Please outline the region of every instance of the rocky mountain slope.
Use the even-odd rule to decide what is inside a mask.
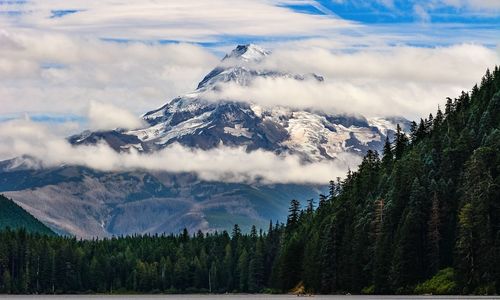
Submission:
[[[85,238],[142,233],[180,232],[185,226],[192,232],[199,230],[203,231],[229,229],[237,222],[245,231],[255,224],[265,229],[270,219],[281,219],[287,214],[287,204],[291,198],[309,199],[324,191],[322,187],[290,184],[258,185],[202,181],[190,174],[131,172],[108,173],[75,166],[61,166],[56,168],[35,170],[24,168],[12,160],[0,163],[0,190],[13,199],[28,211],[57,232],[63,234],[70,234]]]

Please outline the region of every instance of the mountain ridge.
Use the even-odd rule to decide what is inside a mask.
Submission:
[[[269,107],[233,100],[210,100],[205,97],[206,91],[216,91],[229,82],[243,86],[251,85],[256,79],[267,78],[285,78],[298,81],[311,80],[323,83],[324,78],[316,74],[292,74],[271,70],[252,68],[249,62],[258,62],[267,58],[271,52],[252,44],[238,46],[223,58],[220,65],[216,67],[201,80],[196,90],[174,99],[157,109],[145,113],[142,117],[148,126],[131,130],[118,130],[99,132],[86,132],[70,137],[70,142],[76,145],[85,144],[94,144],[100,141],[105,141],[114,149],[118,151],[134,148],[140,152],[153,152],[175,143],[192,148],[209,149],[217,147],[221,144],[234,147],[244,147],[249,151],[260,149],[274,152],[279,155],[297,154],[305,161],[316,161],[336,159],[339,153],[350,152],[361,156],[369,149],[380,151],[387,136],[392,137],[396,130],[396,123],[400,123],[404,130],[409,129],[409,121],[403,118],[367,118],[360,116],[341,114],[330,114],[309,109],[301,109],[281,106]],[[237,61],[230,64],[226,61]]]

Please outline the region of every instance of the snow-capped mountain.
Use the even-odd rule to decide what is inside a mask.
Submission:
[[[102,172],[83,167],[66,165],[46,169],[38,162],[27,157],[0,162],[0,192],[12,198],[26,210],[56,231],[86,238],[142,233],[180,232],[185,226],[190,232],[229,229],[236,223],[247,229],[254,224],[263,228],[271,220],[284,220],[290,199],[307,200],[325,192],[324,187],[302,184],[279,184],[206,182],[189,173],[175,174],[164,172],[131,171],[127,172]],[[220,65],[201,80],[195,91],[176,98],[160,108],[146,113],[143,118],[147,126],[133,130],[87,131],[69,138],[74,145],[94,144],[105,140],[115,151],[128,151],[133,148],[141,152],[153,152],[175,143],[194,148],[211,149],[220,145],[242,147],[249,151],[261,149],[284,155],[288,153],[299,155],[305,162],[340,159],[344,153],[364,154],[368,149],[380,150],[387,135],[393,135],[397,122],[407,125],[407,120],[401,119],[338,115],[290,107],[265,107],[233,99],[216,101],[205,97],[206,93],[220,89],[227,83],[249,85],[258,78],[283,78],[300,81],[311,80],[320,83],[326,79],[316,74],[291,74],[249,67],[265,59],[270,52],[254,45],[239,46],[223,58]]]
[[[324,81],[324,78],[315,74],[291,74],[268,70],[253,69],[251,64],[266,59],[270,52],[255,45],[240,45],[222,59],[222,63],[202,79],[195,91],[176,98],[160,108],[146,113],[143,118],[149,126],[129,131],[118,130],[107,132],[85,132],[70,139],[73,144],[87,144],[104,140],[117,150],[125,150],[133,147],[140,151],[148,152],[163,148],[173,143],[179,143],[185,146],[204,149],[209,149],[223,144],[227,146],[244,146],[249,151],[261,149],[282,153],[290,153],[300,155],[305,161],[315,161],[337,158],[339,154],[348,152],[362,155],[369,149],[380,150],[386,135],[393,133],[396,127],[396,121],[405,123],[401,120],[377,118],[368,119],[361,116],[336,115],[290,107],[264,107],[250,103],[239,101],[205,99],[206,92],[221,89],[228,82],[244,86],[249,85],[258,78],[285,78],[299,81],[306,80]]]

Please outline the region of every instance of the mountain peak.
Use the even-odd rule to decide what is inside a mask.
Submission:
[[[267,50],[254,44],[247,44],[245,45],[239,45],[229,54],[224,57],[223,60],[232,59],[237,59],[245,61],[257,61],[270,54],[270,51]]]

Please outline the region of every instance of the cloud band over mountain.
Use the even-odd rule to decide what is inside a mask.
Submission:
[[[65,164],[83,166],[102,171],[126,171],[135,170],[160,171],[177,173],[181,172],[196,173],[201,180],[214,181],[254,183],[296,183],[323,184],[332,178],[344,176],[349,167],[354,168],[360,161],[360,156],[344,153],[338,160],[304,164],[298,156],[290,155],[279,156],[271,152],[260,150],[248,152],[243,147],[235,148],[222,146],[209,150],[190,149],[177,144],[172,145],[162,150],[147,154],[141,154],[136,151],[125,153],[118,153],[103,143],[90,146],[73,146],[66,140],[51,133],[49,129],[43,125],[27,121],[11,121],[0,124],[0,159],[14,158],[25,155],[35,158],[44,167],[56,167]],[[33,167],[40,167],[37,162]]]

